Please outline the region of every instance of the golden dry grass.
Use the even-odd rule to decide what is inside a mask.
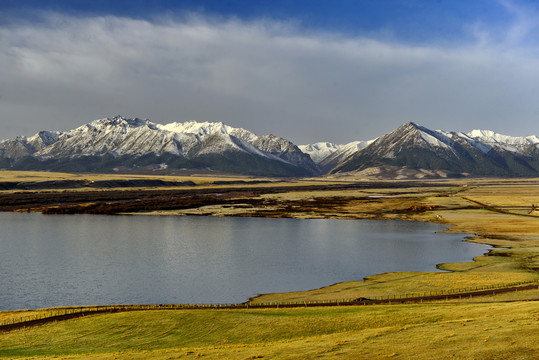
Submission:
[[[411,359],[533,359],[539,350],[536,335],[539,330],[539,309],[535,303],[525,302],[468,304],[447,302],[434,304],[426,304],[296,309],[179,311],[145,311],[93,316],[0,334],[0,356],[39,359],[57,358],[70,359],[191,359],[196,358],[219,359],[314,359],[318,358],[341,359],[376,359],[397,357]]]
[[[437,295],[443,291],[449,292],[472,291],[481,287],[532,281],[538,277],[526,272],[463,272],[446,273],[432,272],[399,272],[395,273],[388,273],[371,276],[362,281],[344,282],[313,290],[296,292],[265,294],[252,299],[251,303],[269,303],[290,302],[319,301],[358,298],[362,297],[371,299],[389,296],[400,296],[407,297]]]
[[[216,188],[234,188],[267,187],[325,185],[331,185],[339,182],[332,182],[321,179],[304,179],[285,181],[273,178],[264,178],[236,175],[227,176],[223,175],[216,176],[206,175],[191,175],[187,176],[163,175],[116,174],[82,173],[68,173],[37,171],[20,171],[0,170],[0,182],[37,182],[48,181],[71,180],[99,181],[106,180],[159,180],[183,182],[190,181],[195,183],[195,188],[199,189]],[[213,183],[222,181],[230,182],[239,181],[267,181],[267,183],[249,184],[225,184],[219,185]],[[55,187],[46,191],[59,191],[63,192],[80,191],[80,189],[63,189]],[[146,187],[131,187],[127,188],[113,188],[118,191],[142,189],[149,189]],[[86,191],[100,191],[104,189],[87,187],[83,189]],[[178,187],[152,187],[152,189],[159,189],[164,190],[177,188]],[[22,190],[0,190],[0,192],[7,192],[20,191]],[[23,190],[27,192],[38,192],[44,190]]]

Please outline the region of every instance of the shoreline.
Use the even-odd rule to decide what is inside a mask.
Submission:
[[[214,187],[184,190],[111,190],[88,193],[72,191],[65,193],[66,198],[79,200],[69,203],[48,205],[42,202],[39,206],[21,204],[15,211],[40,211],[44,213],[106,213],[110,210],[119,210],[134,197],[150,194],[162,201],[133,201],[144,206],[154,204],[161,206],[158,211],[130,213],[140,215],[175,215],[277,217],[304,219],[394,219],[442,224],[447,227],[444,233],[462,233],[465,241],[482,244],[492,247],[486,253],[467,262],[436,264],[437,272],[419,272],[434,282],[423,287],[451,287],[455,281],[474,284],[491,283],[488,272],[501,282],[505,276],[506,282],[537,278],[539,267],[539,254],[536,249],[539,244],[539,213],[532,213],[521,216],[526,209],[528,198],[532,204],[539,202],[539,179],[466,180],[439,182],[378,182],[343,184],[281,184],[277,187],[266,184],[260,185]],[[373,295],[415,290],[403,284],[406,272],[374,274],[361,280],[342,282],[311,290],[296,292],[261,294],[247,301],[258,301],[269,297],[287,301],[290,297],[302,299],[316,299],[343,294],[342,288],[352,284],[356,291],[349,292],[361,297],[363,293]],[[109,202],[94,202],[97,193],[107,196],[114,195]],[[164,199],[181,199],[172,204],[176,209],[161,209],[163,204],[168,205]],[[382,282],[393,285],[394,289],[382,289],[376,285]],[[24,198],[24,193],[16,195],[9,194],[8,198]],[[437,274],[453,275],[441,280]],[[48,194],[43,192],[42,200],[47,202]],[[32,193],[32,197],[39,197],[41,193]],[[422,278],[421,282],[429,282]]]
[[[248,304],[254,301],[267,295],[280,294],[293,293],[313,291],[322,291],[329,288],[336,286],[354,282],[365,281],[370,278],[379,276],[395,274],[401,274],[414,272],[421,273],[425,272],[413,271],[400,271],[398,272],[386,272],[378,273],[366,276],[359,280],[355,280],[345,281],[339,282],[313,289],[301,291],[295,291],[280,293],[267,293],[261,294],[251,297],[247,301]],[[467,234],[463,233],[464,236],[462,241],[475,243],[489,246],[490,247],[487,252],[479,256],[474,257],[470,260],[473,262],[476,262],[478,258],[484,257],[495,248],[491,245],[487,243],[477,242],[471,241],[470,236],[475,236],[475,234]],[[450,263],[440,263],[435,265],[435,269],[439,270],[441,272],[445,272],[450,273],[455,271],[439,268],[445,264],[452,264]],[[410,221],[427,222],[435,224],[440,224],[435,222],[430,221],[414,220],[396,219],[394,220],[406,221]],[[387,219],[367,219],[357,218],[356,220],[373,220],[377,221],[382,220],[389,220]],[[449,228],[448,229],[435,233],[446,233]],[[355,219],[345,219],[348,220],[353,220]]]
[[[323,284],[315,288],[306,288],[302,291],[320,290],[334,285],[343,284],[356,281],[364,281],[364,279],[379,275],[388,274],[395,274],[415,272],[418,273],[444,273],[452,271],[440,268],[440,265],[446,262],[441,263],[431,264],[424,270],[409,270],[395,271],[389,272],[387,271],[368,273],[361,271],[366,274],[362,279],[354,279],[335,282]],[[443,236],[447,229],[445,225],[433,223],[434,229],[429,227],[426,231],[426,237],[434,239],[438,236]],[[75,303],[59,303],[53,307],[61,307],[84,306],[96,305],[103,306],[110,303],[93,303],[77,302]],[[243,298],[238,298],[234,300],[238,303],[249,303],[257,297],[277,293],[275,292],[264,292],[254,296],[247,295]],[[461,242],[466,241],[466,234],[458,233],[453,233],[450,241],[456,241]],[[472,258],[462,258],[458,261],[467,261],[472,260],[479,256],[482,256],[491,250],[486,244],[485,249],[481,249],[481,255],[476,255]],[[418,224],[425,223],[424,221],[414,220],[390,219],[382,219],[390,222],[414,222]],[[31,214],[20,214],[26,219],[30,221],[35,216],[43,217],[37,213]],[[207,299],[202,303],[192,302],[182,303],[185,305],[201,305],[209,303]],[[29,310],[30,308],[12,308],[14,309],[1,310],[4,311]],[[296,292],[297,288],[291,287],[289,292]],[[351,222],[354,220],[367,220],[365,219],[345,219]],[[32,310],[42,309],[42,307],[31,307]],[[369,219],[369,221],[375,221],[379,222],[381,219]],[[438,239],[440,242],[446,241],[449,239]],[[223,302],[221,305],[227,305],[232,304]],[[327,219],[330,220],[339,221],[339,219]],[[399,226],[402,224],[398,224],[390,226]],[[245,289],[247,294],[249,289]],[[311,219],[315,221],[320,219]],[[186,216],[193,216],[191,215],[183,215]],[[413,264],[409,264],[411,267]],[[29,215],[30,217],[26,218]]]

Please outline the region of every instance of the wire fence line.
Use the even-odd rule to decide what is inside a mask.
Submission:
[[[365,297],[342,299],[278,302],[230,304],[153,304],[131,305],[104,305],[54,308],[40,310],[35,314],[0,320],[0,331],[8,330],[50,322],[63,320],[102,313],[109,313],[129,311],[154,310],[224,309],[251,309],[329,306],[364,305],[386,304],[410,302],[417,302],[425,300],[449,299],[488,295],[514,290],[539,289],[539,285],[533,285],[537,280],[471,287],[414,293],[410,293]]]

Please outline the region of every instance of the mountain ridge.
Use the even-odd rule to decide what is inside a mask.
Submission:
[[[271,134],[260,136],[242,128],[235,128],[220,122],[200,122],[192,121],[157,124],[147,119],[117,117],[98,119],[68,131],[41,131],[29,137],[22,136],[0,141],[0,168],[19,170],[46,170],[79,172],[118,171],[189,169],[258,176],[295,177],[317,176],[323,174],[392,174],[390,176],[414,176],[451,177],[474,176],[539,176],[539,140],[537,136],[516,137],[499,134],[489,130],[473,130],[467,133],[432,130],[411,121],[375,139],[367,141],[355,141],[342,145],[326,142],[297,146],[288,140]]]
[[[231,127],[220,123],[199,123],[192,121],[184,123],[156,124],[146,119],[127,119],[120,116],[110,118],[99,119],[65,132],[41,132],[30,137],[18,137],[12,140],[4,140],[0,142],[0,166],[16,169],[49,169],[87,171],[113,170],[119,166],[143,167],[152,166],[209,169],[224,172],[230,171],[247,175],[283,176],[307,176],[320,174],[318,166],[296,146],[287,140],[273,135],[259,136],[244,129]]]
[[[332,174],[344,172],[361,171],[371,167],[388,166],[404,167],[412,169],[439,170],[446,171],[449,177],[474,176],[539,176],[539,140],[535,135],[523,138],[510,137],[492,132],[475,130],[467,134],[459,132],[448,132],[440,130],[431,130],[411,122],[409,122],[380,137],[363,149],[359,151],[331,170]],[[513,145],[508,146],[507,141]]]

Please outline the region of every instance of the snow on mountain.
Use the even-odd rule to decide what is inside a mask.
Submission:
[[[473,130],[465,135],[477,141],[480,145],[480,149],[484,152],[488,152],[492,148],[498,147],[507,151],[524,154],[529,153],[530,149],[539,147],[539,138],[535,135],[524,137],[515,137],[499,134],[489,130]]]
[[[164,153],[169,153],[178,155],[182,154],[182,147],[177,146],[179,142],[190,143],[195,141],[194,136],[176,136],[172,133],[159,131],[154,124],[148,120],[136,119],[127,119],[120,117],[100,119],[66,132],[60,133],[55,142],[33,154],[35,157],[46,158],[103,155],[109,153],[115,156],[128,155],[139,155],[152,153],[160,155]]]
[[[271,134],[263,136],[258,136],[248,130],[241,128],[236,128],[226,125],[221,122],[204,122],[188,121],[183,123],[172,123],[164,125],[156,125],[160,129],[166,130],[178,133],[191,133],[196,134],[201,138],[216,134],[220,134],[221,137],[233,139],[238,139],[244,143],[240,145],[233,142],[227,145],[232,146],[233,143],[240,148],[249,152],[255,152],[259,155],[311,169],[314,173],[318,172],[317,166],[295,145],[289,141]],[[224,150],[222,143],[220,148],[215,150],[207,149],[206,152],[218,152]]]
[[[11,158],[19,158],[31,155],[37,151],[41,150],[57,141],[60,133],[56,132],[42,131],[30,137],[21,136],[11,140],[4,140],[0,141],[0,157]]]
[[[306,175],[316,174],[319,170],[315,163],[296,146],[287,140],[273,135],[258,136],[244,129],[231,127],[219,122],[214,123],[189,121],[184,123],[156,124],[148,120],[123,118],[118,116],[113,118],[99,119],[66,132],[41,132],[29,138],[23,137],[0,142],[0,158],[9,160],[10,165],[26,157],[31,157],[40,161],[53,160],[64,162],[68,159],[72,159],[71,163],[78,158],[111,156],[117,158],[129,156],[132,163],[134,157],[148,156],[159,157],[167,156],[168,161],[172,161],[171,155],[185,160],[173,160],[182,166],[192,166],[230,168],[234,171],[245,171],[249,173],[249,167],[257,166],[259,173],[271,173],[276,170],[279,174],[302,172]],[[40,165],[34,161],[32,166]]]
[[[0,141],[0,167],[10,169],[36,169],[66,171],[109,171],[118,167],[131,169],[136,167],[177,169],[184,168],[207,169],[232,173],[271,176],[309,176],[330,172],[363,172],[369,169],[393,169],[395,174],[404,169],[436,174],[440,172],[452,176],[539,176],[539,140],[538,136],[516,137],[498,134],[488,130],[474,130],[468,133],[432,130],[410,122],[376,139],[368,141],[357,141],[342,145],[326,142],[297,146],[283,138],[272,135],[259,136],[245,129],[232,127],[219,122],[176,122],[162,125],[138,118],[132,119],[116,117],[96,120],[72,130],[61,132],[42,131],[32,136]]]
[[[298,145],[298,147],[303,153],[308,154],[315,163],[319,163],[325,158],[333,153],[339,149],[343,145],[339,145],[327,142],[318,142],[318,143],[303,145]]]
[[[324,173],[326,173],[347,160],[350,157],[354,155],[374,141],[373,139],[368,141],[356,141],[343,145],[339,145],[339,149],[334,152],[321,160],[318,164]]]
[[[339,157],[343,159],[354,154],[360,150],[364,148],[376,140],[375,138],[374,140],[362,141],[356,141],[348,143],[349,144],[340,145],[338,150],[332,154],[332,157]]]
[[[10,140],[4,140],[0,141],[0,157],[10,159],[14,159],[23,157],[31,155],[34,151],[28,143],[27,137],[17,137],[16,139]]]
[[[484,142],[490,143],[511,144],[539,144],[539,138],[535,135],[524,137],[515,137],[499,134],[489,130],[476,130],[478,129],[470,131],[467,135],[473,138],[477,138]]]
[[[452,148],[453,142],[443,131],[433,131],[409,121],[395,130],[377,139],[372,145],[373,150],[377,148],[377,155],[383,158],[395,158],[397,153],[404,149],[414,146],[434,150],[436,149],[445,151],[455,154]]]
[[[58,132],[40,131],[40,132],[28,138],[27,141],[32,147],[38,151],[52,144],[57,141],[58,141],[60,133]]]
[[[337,144],[326,142],[320,142],[312,144],[298,146],[303,153],[309,154],[313,161],[320,165],[327,166],[329,164],[337,163],[357,152],[373,142],[375,140],[371,140],[367,141],[355,141],[345,144]]]
[[[419,170],[442,170],[453,176],[460,176],[468,174],[483,176],[534,176],[539,174],[539,154],[536,137],[516,138],[497,134],[487,131],[475,131],[468,134],[438,130],[434,131],[410,122],[379,138],[335,167],[331,172],[340,172],[361,171],[365,169],[387,165]]]
[[[195,134],[200,136],[209,135],[217,133],[226,134],[231,134],[235,130],[240,130],[247,131],[243,129],[236,129],[226,125],[221,122],[197,122],[193,120],[181,123],[175,122],[163,125],[159,124],[155,124],[158,129],[170,131],[176,133],[184,133]]]

